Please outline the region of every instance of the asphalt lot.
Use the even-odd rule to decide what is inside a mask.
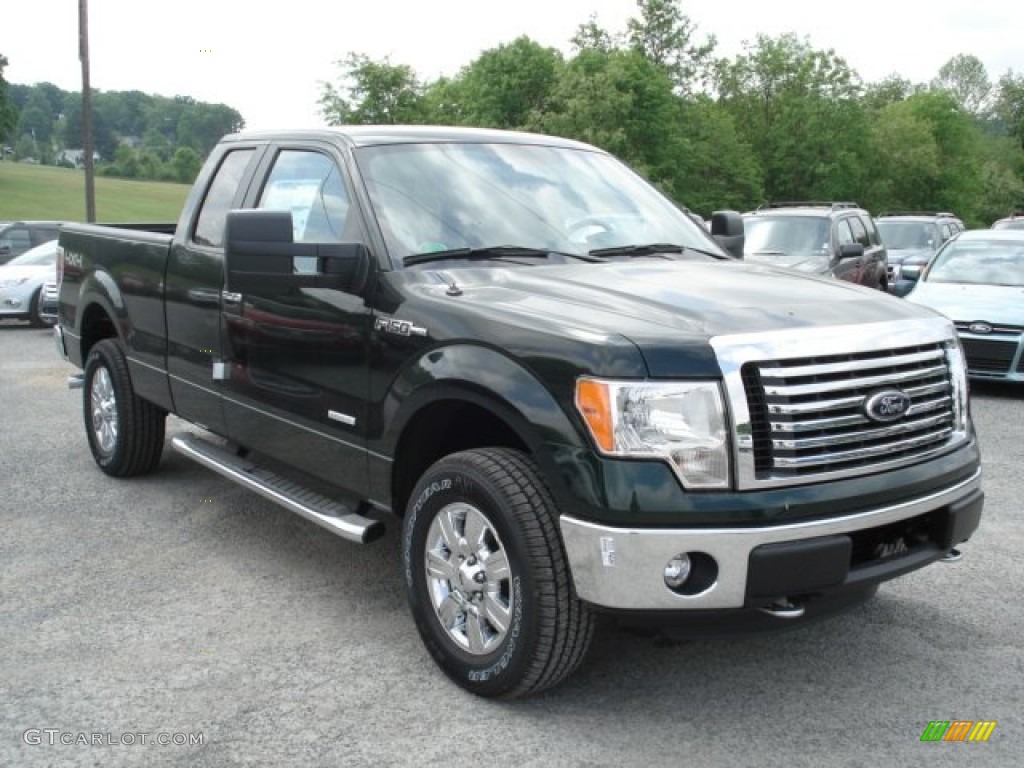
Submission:
[[[494,766],[1018,766],[1024,764],[1024,543],[1020,494],[1024,457],[1024,389],[974,385],[971,402],[984,453],[987,510],[959,565],[935,565],[883,586],[876,599],[850,613],[785,634],[670,644],[603,627],[583,668],[559,688],[531,699],[507,703],[479,700],[455,687],[433,666],[417,636],[400,586],[397,530],[366,548],[346,542],[167,450],[157,474],[127,481],[108,478],[94,466],[82,432],[81,394],[64,386],[72,368],[56,358],[50,332],[2,321],[0,328],[0,639],[0,765]],[[922,743],[919,738],[930,720],[997,720],[988,743]]]

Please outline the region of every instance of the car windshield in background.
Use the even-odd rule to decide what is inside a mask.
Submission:
[[[996,221],[991,228],[998,230],[1003,229],[1020,229],[1024,230],[1024,217],[1015,218]]]
[[[7,263],[8,266],[33,266],[56,265],[56,254],[57,242],[54,240],[35,247],[29,250],[17,257]]]
[[[480,143],[421,143],[358,148],[357,161],[390,253],[399,262],[407,256],[469,248],[515,247],[586,256],[591,250],[660,243],[719,254],[718,247],[702,227],[617,160],[605,154],[583,149],[528,144]]]
[[[774,217],[759,215],[743,218],[746,238],[744,249],[746,254],[768,256],[822,255],[828,252],[830,235],[829,220],[825,218],[804,216],[796,216]]]
[[[1024,242],[969,240],[954,243],[939,254],[929,269],[926,278],[927,282],[1011,286],[1024,286]]]
[[[935,227],[930,223],[924,222],[890,221],[876,220],[877,228],[886,247],[892,250],[933,249],[937,246]]]

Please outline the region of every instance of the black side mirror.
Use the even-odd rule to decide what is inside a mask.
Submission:
[[[860,243],[848,243],[840,245],[839,254],[839,259],[842,260],[854,258],[861,258],[864,253],[864,246]]]
[[[363,243],[294,243],[291,212],[256,209],[234,210],[227,214],[225,236],[226,290],[230,292],[278,295],[303,287],[329,288],[357,294],[365,285],[369,271],[369,252]],[[316,266],[315,272],[297,274],[295,258],[312,259]]]
[[[711,233],[713,237],[726,252],[738,259],[743,259],[745,240],[744,222],[739,212],[731,210],[713,211],[711,218]]]

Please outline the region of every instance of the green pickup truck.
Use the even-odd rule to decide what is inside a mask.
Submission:
[[[135,229],[69,224],[60,233],[59,352],[80,370],[86,438],[99,469],[114,477],[151,472],[160,464],[168,412],[196,426],[169,440],[176,451],[346,538],[369,543],[392,521],[401,527],[401,567],[414,620],[429,651],[450,679],[477,695],[509,698],[542,690],[566,678],[584,658],[598,616],[682,632],[767,630],[824,616],[870,597],[881,582],[940,560],[953,561],[979,523],[983,503],[979,448],[970,420],[963,353],[949,320],[871,289],[741,261],[743,219],[733,211],[713,214],[710,231],[611,155],[585,144],[546,136],[441,127],[353,127],[328,130],[230,134],[211,153],[176,225]]]

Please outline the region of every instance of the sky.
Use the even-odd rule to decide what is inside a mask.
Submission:
[[[144,0],[89,0],[89,38],[92,87],[103,91],[134,90],[166,96],[185,95],[204,102],[227,104],[241,113],[249,129],[324,126],[318,103],[324,81],[338,82],[340,71],[336,63],[351,52],[410,66],[423,81],[453,75],[484,51],[523,35],[570,55],[573,32],[592,16],[611,33],[625,30],[627,19],[638,14],[635,0],[290,0],[279,3],[239,2],[231,0],[174,0],[169,4]],[[945,62],[960,52],[980,58],[993,81],[1010,69],[1024,75],[1024,0],[860,0],[856,4],[815,0],[682,0],[682,11],[696,24],[698,40],[714,35],[719,56],[734,57],[760,34],[772,36],[793,32],[818,49],[833,49],[868,83],[896,73],[916,83],[930,81]],[[3,76],[10,83],[50,82],[65,90],[81,90],[81,67],[78,55],[78,2],[74,0],[10,0],[0,16],[0,53],[9,60]]]

